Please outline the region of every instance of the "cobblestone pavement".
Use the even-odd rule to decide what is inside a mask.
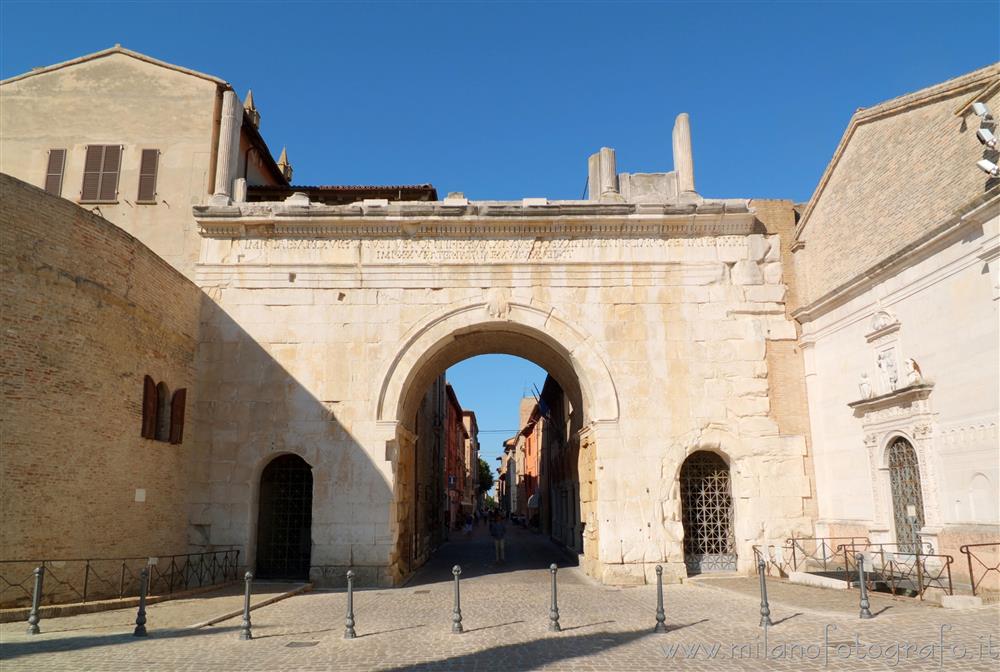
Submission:
[[[148,639],[132,639],[129,626],[115,627],[90,615],[48,620],[46,633],[30,638],[21,629],[3,628],[0,649],[3,670],[394,670],[580,670],[837,669],[927,669],[996,670],[1000,657],[1000,607],[955,611],[879,595],[872,596],[875,620],[858,620],[857,594],[770,582],[773,628],[759,628],[759,601],[753,578],[710,579],[665,587],[668,633],[654,635],[655,587],[612,588],[598,585],[573,567],[559,570],[560,633],[547,632],[550,576],[546,566],[562,557],[542,536],[515,528],[508,537],[508,563],[493,564],[491,541],[481,527],[471,538],[460,537],[447,544],[406,586],[392,590],[367,590],[355,592],[356,640],[343,640],[346,595],[342,592],[314,592],[284,600],[253,612],[254,641],[238,641],[239,618],[197,630],[164,626],[150,617]],[[465,634],[451,635],[452,600],[451,564],[462,564],[462,612]],[[58,627],[74,618],[75,629]]]
[[[244,598],[244,587],[243,582],[203,593],[191,598],[158,602],[147,607],[148,627],[167,628],[186,628],[212,619],[218,616],[242,609]],[[137,608],[127,608],[55,618],[42,619],[40,626],[44,634],[78,632],[110,632],[131,631],[135,624]],[[300,587],[303,583],[273,582],[257,582],[254,587],[251,605],[257,605],[282,594]],[[26,621],[0,624],[0,642],[6,643],[27,629]]]

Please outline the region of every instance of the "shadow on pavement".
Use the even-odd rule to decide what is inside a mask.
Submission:
[[[517,620],[504,623],[482,626],[470,629],[466,629],[464,633],[470,633],[485,630],[508,626],[518,624],[524,623],[524,620]]]
[[[235,639],[239,626],[221,628],[205,629],[189,629],[185,628],[157,630],[150,629],[147,637],[134,637],[131,632],[101,635],[64,637],[53,639],[45,638],[44,633],[28,641],[5,642],[0,648],[0,659],[7,660],[39,653],[54,653],[99,647],[138,644],[151,639],[164,639],[196,636],[231,631]]]
[[[797,612],[778,620],[773,621],[772,625],[776,626],[796,617],[803,615],[801,612]]]
[[[516,646],[504,645],[442,659],[389,668],[383,672],[411,672],[433,670],[462,670],[491,669],[497,666],[497,660],[505,661],[504,669],[515,671],[533,670],[558,662],[595,655],[653,634],[647,630],[609,633],[604,632],[582,635],[565,636],[557,634],[526,642],[518,642]]]
[[[709,622],[710,619],[705,618],[700,620],[689,623],[681,624],[666,624],[667,630],[668,633],[694,626],[702,623]]]

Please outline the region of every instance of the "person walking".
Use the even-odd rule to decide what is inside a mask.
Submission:
[[[489,531],[494,540],[495,550],[495,558],[497,563],[505,562],[505,544],[506,526],[502,519],[498,515],[494,517],[489,526]]]

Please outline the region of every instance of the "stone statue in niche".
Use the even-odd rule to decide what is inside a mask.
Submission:
[[[909,358],[904,361],[904,368],[907,378],[907,385],[915,385],[923,382],[923,378],[921,370],[919,366],[914,359]]]
[[[871,399],[873,396],[873,389],[867,373],[862,372],[859,384],[859,389],[862,399]]]
[[[878,353],[878,366],[887,384],[888,391],[895,391],[897,388],[899,376],[893,349],[888,349]]]

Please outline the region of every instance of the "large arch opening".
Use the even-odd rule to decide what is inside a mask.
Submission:
[[[376,413],[386,435],[387,454],[393,457],[396,540],[393,562],[401,576],[411,572],[428,560],[435,546],[462,529],[471,509],[469,499],[459,486],[462,475],[449,472],[447,419],[450,405],[467,412],[448,385],[446,371],[458,363],[483,355],[507,355],[530,361],[548,374],[529,396],[510,401],[522,405],[518,426],[504,441],[502,459],[488,465],[498,480],[491,509],[503,515],[511,525],[535,529],[578,555],[597,561],[597,535],[587,535],[585,521],[596,513],[596,441],[590,429],[596,422],[616,423],[619,402],[603,356],[584,333],[559,318],[553,310],[501,301],[449,308],[411,331],[385,374]],[[464,439],[456,426],[452,443],[457,446]],[[470,422],[466,419],[464,440],[471,441]]]

